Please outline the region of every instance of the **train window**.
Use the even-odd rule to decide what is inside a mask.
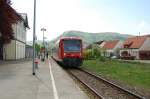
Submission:
[[[63,43],[64,47],[63,45],[64,49],[64,52],[80,52],[81,48],[81,41],[79,40],[64,40]]]

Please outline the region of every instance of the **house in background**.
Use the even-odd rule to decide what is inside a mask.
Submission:
[[[33,46],[29,45],[26,45],[25,54],[25,58],[32,58],[33,56]]]
[[[134,37],[133,37],[126,39],[124,43],[123,44],[121,51],[120,49],[120,54],[121,58],[126,59],[134,59],[149,60],[150,58],[150,37],[148,36],[136,36]]]
[[[106,50],[105,55],[106,57],[110,57],[114,56],[119,57],[119,51],[122,46],[122,41],[118,40],[114,40],[112,41],[106,41],[102,43],[104,45],[101,45],[103,49],[105,49]]]
[[[29,29],[28,22],[27,14],[23,13],[19,14],[22,16],[23,20],[18,22],[19,23],[13,24],[12,28],[13,26],[14,35],[14,39],[11,40],[11,43],[3,45],[3,60],[14,60],[21,59],[25,58],[25,54],[26,40],[26,32],[28,27]]]
[[[86,45],[86,49],[93,49],[91,48],[95,45],[101,48],[102,48],[105,43],[105,41],[96,41],[98,42],[93,42],[95,43],[89,44],[87,47]]]
[[[103,40],[102,41],[94,42],[94,44],[97,44],[101,49],[103,47],[106,42]]]

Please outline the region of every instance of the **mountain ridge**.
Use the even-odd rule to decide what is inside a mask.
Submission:
[[[93,44],[91,43],[104,40],[106,41],[111,40],[115,40],[117,39],[123,41],[129,37],[133,36],[128,34],[123,34],[116,32],[103,32],[95,33],[85,32],[73,30],[69,30],[71,31],[66,31],[60,36],[49,42],[50,46],[53,47],[55,42],[61,37],[80,37],[83,41],[84,43],[89,44]]]

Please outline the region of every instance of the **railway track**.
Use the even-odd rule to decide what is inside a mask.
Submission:
[[[68,69],[67,72],[77,79],[80,82],[96,95],[97,98],[100,99],[147,99],[133,92],[119,86],[103,78],[85,70],[79,68],[77,69]]]

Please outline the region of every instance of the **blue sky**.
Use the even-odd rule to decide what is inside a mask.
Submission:
[[[48,30],[45,34],[48,40],[51,40],[58,36],[65,31],[70,30],[77,30],[91,32],[118,32],[123,34],[127,34],[138,35],[140,31],[141,35],[149,34],[150,32],[150,8],[149,3],[150,5],[150,0],[37,0],[37,25],[36,32],[38,39],[42,39],[42,34],[40,30],[43,26],[44,27]],[[29,20],[29,24],[31,28],[32,29],[28,30],[27,36],[27,40],[32,40],[32,35],[33,13],[33,0],[12,0],[13,6],[18,12],[27,13],[28,15]]]
[[[120,31],[125,31],[127,33],[132,34],[136,34],[135,32],[139,31],[133,30],[136,26],[136,24],[138,29],[138,25],[143,25],[143,29],[145,24],[146,28],[148,24],[149,27],[150,25],[150,8],[149,3],[150,5],[150,0],[94,0],[94,3],[93,0],[83,0],[83,5],[89,9],[91,9],[97,11],[97,13],[102,13],[104,18],[105,16],[108,21],[109,19],[110,24],[114,24],[117,28],[118,27],[123,29]],[[138,32],[143,32],[145,35],[145,32],[150,32],[150,31],[144,30],[144,29]]]

